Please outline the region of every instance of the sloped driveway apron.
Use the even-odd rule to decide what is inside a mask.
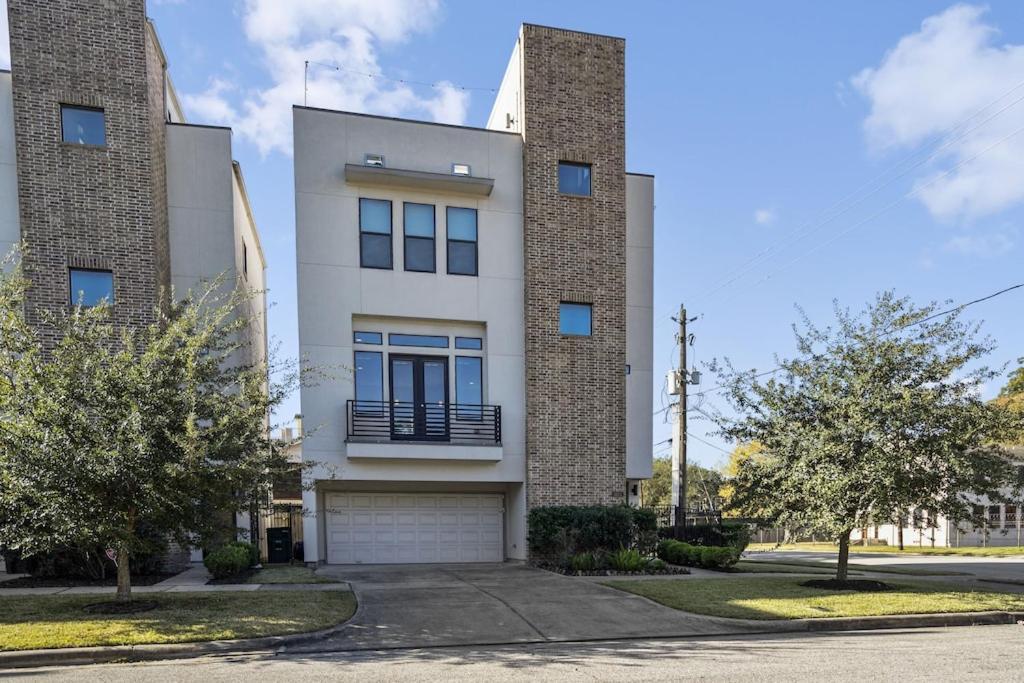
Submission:
[[[556,641],[600,640],[621,638],[687,636],[749,632],[768,629],[742,626],[733,621],[682,613],[639,597],[588,581],[562,576],[515,563],[474,565],[393,565],[325,567],[317,572],[349,582],[360,601],[360,611],[348,626],[327,640],[303,646],[289,647],[288,651],[404,648]]]

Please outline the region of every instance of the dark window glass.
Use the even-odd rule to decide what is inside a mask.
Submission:
[[[382,337],[382,333],[376,332],[354,331],[354,342],[359,343],[381,345],[383,342]]]
[[[102,109],[61,105],[61,115],[62,137],[63,141],[78,144],[104,146],[105,142],[105,115]]]
[[[592,305],[584,304],[561,302],[560,307],[560,333],[564,335],[577,336],[590,336],[592,332]]]
[[[591,166],[587,164],[564,162],[559,162],[558,173],[559,193],[586,196],[591,196]]]
[[[445,336],[406,334],[389,334],[389,342],[391,345],[424,347],[441,348],[449,348],[449,338]]]
[[[359,208],[360,236],[360,258],[362,267],[388,269],[392,268],[391,207],[391,201],[361,198]]]
[[[461,357],[456,357],[456,401],[458,405],[457,414],[458,419],[468,419],[479,420],[482,416],[482,411],[467,406],[478,406],[482,404],[482,359],[478,357]]]
[[[113,275],[111,271],[76,269],[70,269],[70,305],[95,306],[104,301],[110,304],[114,303]]]
[[[473,209],[454,207],[447,207],[447,270],[448,274],[477,275],[478,259],[477,241],[478,237],[477,222],[477,211]]]
[[[421,272],[435,272],[435,223],[434,206],[428,204],[404,203],[404,242],[405,270]]]
[[[382,353],[366,351],[355,351],[355,407],[357,412],[364,413],[379,413],[383,411],[383,376]]]
[[[464,337],[457,337],[455,339],[455,348],[459,349],[476,350],[482,350],[482,338]]]

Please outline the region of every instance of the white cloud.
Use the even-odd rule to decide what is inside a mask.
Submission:
[[[213,123],[231,125],[241,137],[255,144],[263,155],[272,151],[291,152],[291,105],[303,103],[306,87],[310,106],[407,117],[423,116],[444,123],[464,123],[469,103],[468,94],[443,81],[436,88],[418,92],[408,85],[364,75],[381,73],[377,52],[379,45],[390,46],[406,41],[415,33],[429,30],[439,18],[439,0],[246,0],[243,12],[243,24],[246,36],[262,55],[262,65],[271,81],[267,86],[244,92],[222,79],[212,79],[207,91],[182,97],[188,112]],[[308,83],[304,83],[304,61],[310,60]]]
[[[863,125],[869,143],[876,149],[912,147],[931,139],[944,140],[936,165],[916,182],[917,195],[934,216],[941,219],[970,218],[996,213],[1024,199],[1024,133],[1005,139],[1024,125],[1024,102],[1018,103],[990,120],[986,119],[1024,95],[1024,88],[1013,89],[1024,80],[1024,45],[996,45],[997,29],[983,22],[984,7],[959,4],[924,20],[919,31],[903,37],[876,68],[867,68],[850,80],[855,88],[869,100],[871,110]]]
[[[10,69],[10,64],[9,27],[6,0],[0,0],[0,69]]]
[[[777,217],[774,210],[768,208],[756,209],[753,216],[755,222],[759,225],[765,226],[773,224]]]
[[[1011,250],[1014,245],[1013,240],[1007,235],[1003,233],[993,233],[986,235],[964,235],[952,238],[945,243],[944,250],[968,256],[976,256],[985,258],[998,256]]]

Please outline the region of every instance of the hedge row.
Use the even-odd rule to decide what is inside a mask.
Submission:
[[[253,544],[241,541],[233,541],[207,554],[203,563],[214,579],[222,579],[237,576],[251,567],[259,564],[259,548]]]
[[[666,527],[659,530],[659,535],[663,538],[668,538],[689,543],[698,546],[725,546],[735,548],[741,553],[750,542],[750,531],[748,525],[723,523],[724,524],[705,524],[686,526],[685,531],[680,527]]]
[[[554,506],[533,508],[528,515],[528,543],[531,557],[543,560],[565,562],[573,556],[582,553],[612,553],[624,549],[634,549],[645,555],[653,552],[657,537],[657,518],[652,510],[622,506]]]
[[[740,558],[740,552],[735,548],[727,546],[698,546],[670,539],[664,539],[658,545],[658,557],[665,561],[676,565],[698,567],[716,570],[724,570],[733,567]]]

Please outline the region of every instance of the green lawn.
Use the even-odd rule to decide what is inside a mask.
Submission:
[[[97,615],[84,612],[83,606],[112,599],[110,595],[40,596],[0,597],[0,650],[12,650],[154,643],[170,643],[245,638],[306,632],[327,628],[345,621],[354,614],[356,603],[354,596],[346,591],[258,591],[251,592],[172,593],[136,594],[136,600],[158,602],[158,607],[150,611],[131,615]]]
[[[304,566],[292,565],[265,565],[262,569],[258,570],[246,579],[245,583],[256,584],[304,584],[339,583],[335,579],[315,574],[313,570]]]
[[[900,582],[892,584],[897,590],[877,592],[830,591],[800,586],[807,579],[794,577],[636,581],[610,581],[606,585],[643,596],[670,607],[693,613],[725,617],[766,620],[831,617],[964,612],[994,610],[1024,610],[1024,595],[964,590],[958,587]]]
[[[901,552],[896,546],[880,545],[872,545],[866,546],[851,544],[850,551],[854,553],[869,552],[916,555],[960,556],[981,557],[1024,556],[1024,547],[1011,546],[1007,547],[938,547],[934,548],[905,545],[905,549]],[[813,551],[838,552],[838,546],[830,543],[798,543],[779,546],[769,543],[752,543],[747,547],[747,551]]]
[[[835,575],[835,570],[827,567],[817,566],[808,566],[813,563],[807,563],[803,566],[794,564],[765,561],[758,561],[740,560],[734,567],[735,571],[743,573],[791,573]],[[857,572],[849,572],[853,575]]]

